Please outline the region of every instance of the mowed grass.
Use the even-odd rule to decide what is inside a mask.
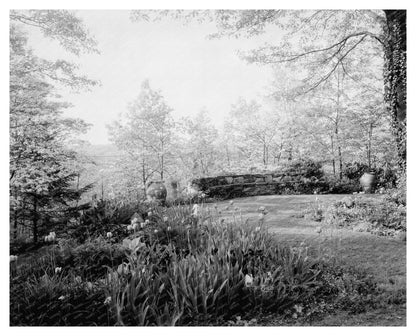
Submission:
[[[323,208],[335,201],[342,199],[349,195],[294,195],[288,196],[276,195],[274,196],[262,196],[234,199],[232,205],[227,201],[217,203],[217,209],[221,211],[220,216],[242,218],[253,223],[259,222],[259,214],[257,210],[260,206],[264,206],[268,212],[264,219],[264,223],[268,226],[270,232],[275,234],[277,243],[297,246],[303,242],[315,252],[328,255],[336,262],[342,265],[354,267],[373,275],[380,287],[392,292],[406,288],[406,242],[393,238],[380,237],[369,233],[328,227],[322,222],[318,222],[302,217],[302,212],[317,202],[316,197]],[[349,315],[341,312],[333,316],[327,316],[324,320],[313,322],[317,325],[406,325],[406,306],[396,306],[391,309],[386,308],[355,315]],[[376,201],[382,195],[361,195],[371,201]],[[212,209],[212,204],[207,206]]]

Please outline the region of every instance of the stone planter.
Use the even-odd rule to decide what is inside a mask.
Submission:
[[[148,184],[146,191],[146,194],[147,200],[154,202],[162,203],[163,204],[166,200],[167,195],[167,191],[163,181],[153,181]]]
[[[365,193],[369,193],[373,192],[373,191],[375,184],[376,177],[375,174],[371,173],[364,173],[360,179],[360,185],[362,186],[363,190]]]

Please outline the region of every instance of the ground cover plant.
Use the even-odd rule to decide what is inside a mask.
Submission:
[[[352,230],[371,233],[382,236],[399,236],[405,239],[406,229],[406,207],[403,203],[398,204],[394,200],[391,195],[377,199],[370,199],[361,197],[361,195],[347,196],[328,205],[324,206],[317,195],[315,199],[305,211],[302,215],[315,221],[322,222],[324,226],[328,227],[347,228]]]

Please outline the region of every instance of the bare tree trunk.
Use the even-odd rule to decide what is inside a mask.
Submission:
[[[146,177],[145,164],[145,160],[143,156],[142,161],[142,177],[143,187],[143,191],[144,199],[146,196],[146,184],[147,180]]]
[[[33,238],[33,242],[36,244],[38,240],[38,217],[37,204],[37,200],[35,196],[33,199],[33,209],[32,222],[33,226],[32,228]]]
[[[164,176],[164,154],[162,154],[161,157],[161,166],[160,177],[163,182]]]
[[[334,140],[332,134],[331,137],[331,148],[332,158],[332,162],[333,174],[335,178],[336,176],[336,166],[335,157]]]
[[[338,151],[339,167],[339,178],[342,179],[343,177],[343,164],[341,148],[342,147],[338,146]]]
[[[372,139],[373,127],[373,123],[370,123],[369,131],[368,134],[368,138],[367,153],[368,165],[371,170],[372,167],[371,157],[372,143]]]

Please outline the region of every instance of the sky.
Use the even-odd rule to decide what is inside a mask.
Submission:
[[[92,88],[90,92],[72,93],[65,90],[61,91],[64,100],[72,103],[73,107],[64,112],[66,116],[81,118],[92,125],[89,131],[83,138],[93,144],[104,144],[109,143],[106,125],[117,119],[126,109],[127,104],[137,97],[143,80],[149,79],[151,87],[160,91],[173,111],[172,115],[175,119],[196,114],[201,108],[206,108],[211,119],[218,128],[222,127],[224,117],[239,97],[253,99],[265,94],[270,83],[272,71],[268,67],[250,64],[239,58],[237,51],[255,48],[263,44],[270,36],[265,35],[250,39],[239,38],[207,39],[208,35],[216,31],[214,25],[193,23],[185,26],[182,22],[168,19],[158,22],[132,22],[129,18],[130,12],[126,10],[80,10],[78,14],[97,41],[100,54],[88,54],[77,57],[66,52],[57,42],[44,38],[36,28],[29,28],[29,44],[38,56],[48,59],[64,59],[73,61],[79,65],[81,73],[101,82],[101,86]]]

